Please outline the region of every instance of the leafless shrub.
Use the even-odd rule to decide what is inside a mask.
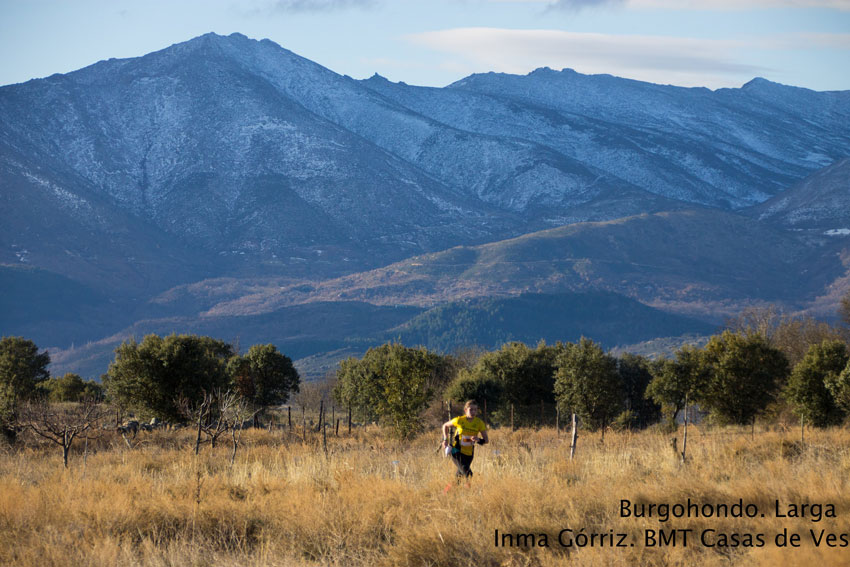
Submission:
[[[78,403],[67,403],[51,404],[45,399],[32,400],[21,405],[17,419],[19,425],[31,431],[40,437],[48,440],[62,447],[64,468],[68,468],[68,457],[70,448],[74,440],[81,436],[91,437],[90,432],[100,431],[99,423],[105,417],[106,411],[99,399],[88,398]]]

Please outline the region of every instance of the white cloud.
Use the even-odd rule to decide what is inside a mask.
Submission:
[[[556,0],[548,2],[548,8],[555,10],[560,10],[577,11],[587,8],[612,5],[615,6],[619,6],[625,4],[626,0]]]
[[[550,9],[580,9],[593,6],[624,6],[636,8],[676,10],[735,11],[770,8],[826,8],[846,11],[850,11],[850,0],[486,0],[490,2],[546,5]]]
[[[518,30],[494,28],[457,28],[413,34],[405,37],[410,41],[437,51],[448,53],[483,70],[523,74],[539,67],[547,66],[555,69],[570,68],[589,74],[604,73],[652,82],[691,86],[727,87],[736,86],[756,75],[763,74],[766,69],[736,61],[735,55],[745,44],[738,41],[649,36],[578,33],[555,30]]]
[[[784,48],[792,48],[796,49],[815,46],[815,47],[850,50],[850,34],[818,33],[800,33],[786,38]]]
[[[772,8],[828,8],[846,11],[850,9],[850,1],[846,0],[627,0],[627,5],[636,8],[647,8],[673,10],[737,11],[744,10]]]
[[[329,12],[348,9],[353,9],[373,8],[378,4],[378,0],[258,0],[260,1],[246,2],[238,5],[241,11],[261,15],[280,13],[302,13]]]

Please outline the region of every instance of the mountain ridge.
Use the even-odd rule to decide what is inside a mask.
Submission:
[[[37,267],[45,281],[44,302],[60,304],[64,277],[82,285],[72,297],[64,320],[49,333],[50,319],[33,320],[29,327],[0,317],[0,333],[22,328],[60,348],[132,329],[237,329],[241,320],[267,321],[284,312],[356,319],[354,303],[363,303],[363,318],[398,305],[416,312],[462,301],[510,301],[524,294],[611,293],[673,315],[695,317],[711,325],[743,306],[776,302],[792,310],[827,309],[850,279],[848,244],[829,212],[841,208],[847,172],[841,165],[850,152],[850,92],[817,92],[754,79],[738,89],[695,89],[541,68],[527,75],[475,74],[443,88],[415,87],[374,76],[363,81],[339,75],[268,40],[209,34],[136,58],[106,60],[68,74],[0,87],[0,265]],[[11,271],[9,302],[26,304],[28,274]],[[805,213],[812,227],[786,223],[781,215],[802,215],[810,199],[830,204]],[[365,325],[345,340],[376,339],[376,330]],[[328,342],[335,352],[350,346]]]

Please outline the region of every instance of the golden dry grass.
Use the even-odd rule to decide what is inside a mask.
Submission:
[[[581,437],[575,461],[569,461],[568,441],[553,430],[494,430],[491,445],[478,448],[472,483],[453,484],[451,463],[436,454],[437,436],[424,436],[406,446],[389,440],[376,429],[365,429],[350,437],[330,438],[326,457],[317,438],[305,443],[282,432],[248,431],[231,470],[228,444],[193,455],[189,433],[143,433],[132,451],[119,439],[102,439],[84,462],[76,447],[69,471],[62,470],[60,452],[54,447],[32,447],[7,452],[0,463],[0,566],[209,566],[407,565],[411,566],[692,565],[850,565],[850,547],[813,547],[809,530],[850,534],[850,432],[839,429],[809,433],[804,447],[790,433],[770,432],[692,431],[689,437],[690,462],[683,466],[675,460],[668,436],[650,432],[613,434]],[[697,503],[754,503],[765,518],[672,518],[668,521],[619,517],[619,500],[646,503],[686,503],[688,498]],[[633,547],[560,547],[557,534],[565,528],[603,533],[625,533]],[[698,536],[705,529],[765,535],[766,546],[755,548],[705,547]],[[831,503],[838,518],[774,518],[774,500],[784,503]],[[645,529],[694,529],[687,546],[645,547]],[[494,531],[547,535],[549,548],[495,546]],[[785,528],[804,536],[799,549],[777,548],[772,538]]]

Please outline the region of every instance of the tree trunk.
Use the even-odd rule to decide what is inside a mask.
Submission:
[[[230,467],[232,468],[234,466],[236,453],[237,452],[238,442],[236,434],[236,429],[235,427],[231,430],[232,442],[232,450],[230,462]]]
[[[69,431],[67,425],[64,429],[62,441],[63,453],[63,460],[64,468],[67,469],[68,467],[68,461],[69,451],[74,437],[74,433]]]
[[[198,421],[196,440],[194,451],[196,456],[198,455],[201,442],[202,433],[202,429],[203,411],[201,411]]]

